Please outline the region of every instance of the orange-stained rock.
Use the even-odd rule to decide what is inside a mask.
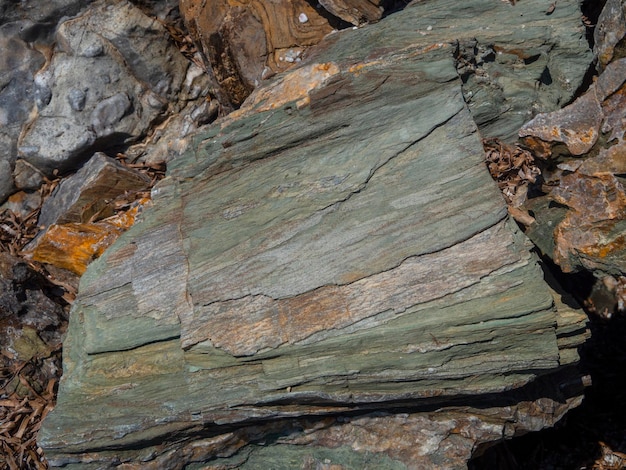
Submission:
[[[626,247],[626,236],[622,231],[619,224],[626,218],[626,196],[623,186],[613,174],[590,176],[575,172],[562,177],[559,186],[552,191],[551,196],[557,202],[570,208],[564,220],[555,228],[554,235],[556,245],[553,260],[566,272],[576,271],[579,263],[589,270],[599,269],[603,261],[612,255],[619,257]]]
[[[79,275],[83,274],[91,262],[102,254],[119,236],[124,231],[132,226],[143,205],[149,200],[144,198],[131,209],[100,222],[92,223],[70,223],[50,226],[44,233],[33,242],[34,246],[24,253],[35,261],[51,264],[58,267],[66,269]]]
[[[545,226],[526,232],[536,244],[543,247],[564,272],[588,270],[600,277],[607,275],[623,275],[626,271],[626,194],[621,177],[626,171],[626,149],[624,113],[626,106],[626,59],[619,59],[609,64],[585,94],[566,107],[553,113],[539,114],[519,131],[525,143],[540,158],[552,160],[554,169],[544,172],[543,177],[549,184],[542,185],[552,203],[540,211],[548,210],[539,216]],[[534,203],[527,207],[535,212],[542,205]]]
[[[71,271],[79,275],[83,274],[90,262],[100,256],[108,246],[112,244],[122,231],[118,228],[108,223],[70,223],[61,225],[52,225],[39,239],[36,247],[32,252],[31,258],[35,261],[52,264]]]

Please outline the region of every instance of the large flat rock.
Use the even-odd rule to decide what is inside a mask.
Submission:
[[[376,468],[462,468],[476,445],[550,424],[578,401],[580,391],[568,392],[565,385],[578,377],[565,367],[577,361],[576,348],[584,336],[584,315],[560,303],[546,283],[526,238],[508,218],[505,202],[484,166],[481,138],[463,93],[464,79],[458,74],[459,39],[476,38],[492,45],[506,40],[503,30],[524,17],[525,25],[519,45],[551,43],[553,54],[571,57],[582,46],[567,41],[579,21],[576,2],[560,2],[553,16],[546,15],[543,2],[523,1],[514,7],[498,0],[477,2],[421,2],[373,26],[332,36],[300,67],[255,91],[241,109],[191,137],[185,152],[171,163],[167,178],[154,189],[154,207],[86,271],[73,309],[64,352],[64,372],[57,407],[44,422],[39,440],[52,466],[107,468],[126,462],[129,468],[180,468],[189,463],[221,458],[219,465],[243,465],[239,451],[250,443],[285,446],[275,452],[248,449],[251,467],[279,459],[281,468],[299,468],[310,458],[361,465],[364,452],[372,452]],[[469,30],[438,31],[442,11],[463,16]],[[411,433],[420,442],[429,434],[441,445],[419,447],[399,437]],[[303,443],[319,450],[312,458],[297,454]],[[397,438],[394,445],[375,439],[385,430]],[[542,100],[547,92],[533,85],[532,91]],[[337,417],[361,416],[351,425]],[[517,120],[504,117],[508,130]]]

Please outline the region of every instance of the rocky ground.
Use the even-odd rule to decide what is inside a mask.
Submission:
[[[162,156],[176,150],[177,140],[170,136],[159,141],[166,123],[180,135],[211,121],[239,104],[241,90],[250,87],[254,73],[263,74],[262,67],[252,65],[237,87],[221,87],[222,99],[218,100],[210,83],[203,82],[201,62],[172,2],[137,2],[147,17],[157,19],[160,26],[144,25],[154,43],[183,52],[168,71],[168,84],[150,72],[150,60],[129,71],[114,59],[129,52],[117,35],[110,38],[117,51],[111,54],[110,45],[77,54],[85,61],[104,56],[103,69],[116,68],[119,80],[140,97],[131,107],[129,103],[130,89],[107,89],[107,97],[90,100],[63,70],[69,58],[60,52],[44,76],[33,77],[42,60],[52,60],[50,55],[31,60],[32,70],[22,69],[25,78],[34,83],[32,93],[36,99],[48,101],[35,125],[19,137],[24,158],[12,162],[14,179],[0,184],[6,200],[0,211],[0,468],[47,468],[46,459],[35,441],[41,421],[54,405],[61,368],[62,345],[70,308],[77,292],[79,278],[91,260],[99,256],[133,221],[150,200],[150,188],[163,176],[168,159]],[[599,287],[587,264],[584,269],[560,269],[545,257],[545,263],[589,312],[592,335],[581,351],[581,369],[589,374],[592,385],[587,389],[583,405],[566,416],[554,429],[531,434],[486,449],[470,463],[470,468],[537,469],[583,468],[614,469],[626,467],[626,383],[622,373],[626,358],[623,340],[626,327],[623,304],[623,279],[617,272]],[[486,163],[508,201],[510,214],[527,230],[541,211],[527,204],[538,184],[549,183],[555,172],[554,165],[534,146],[515,147],[492,140],[485,141]],[[29,148],[46,148],[46,136],[59,131],[59,114],[73,120],[87,106],[90,122],[75,121],[63,150],[49,146],[47,157],[29,155]],[[97,22],[88,16],[62,30],[66,51],[73,47],[74,29],[88,31],[97,28]],[[50,46],[49,32],[25,29],[36,37],[24,40],[26,54]],[[76,173],[75,167],[87,148],[95,151],[107,148],[107,156]],[[51,83],[63,83],[69,97],[59,103],[45,93]],[[592,31],[602,5],[587,1],[586,21]],[[605,115],[623,116],[625,107],[618,100]],[[280,72],[284,61],[275,58],[271,73]],[[2,135],[12,139],[17,133],[11,128]],[[27,110],[21,109],[16,115],[25,122]],[[588,261],[568,258],[566,262],[584,264]],[[58,233],[47,229],[54,225],[64,227]],[[5,27],[3,40],[14,40]],[[327,26],[320,25],[319,34],[327,34]],[[103,197],[104,188],[116,189]],[[565,236],[566,252],[572,239]],[[63,161],[53,161],[56,155],[63,155]],[[154,56],[162,55],[164,50],[155,50]],[[560,198],[563,206],[572,201]],[[617,168],[618,182],[622,171]]]

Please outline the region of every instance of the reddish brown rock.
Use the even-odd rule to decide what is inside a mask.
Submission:
[[[181,0],[181,12],[191,33],[203,55],[209,72],[213,75],[215,91],[223,106],[238,107],[262,79],[288,68],[299,61],[305,48],[317,43],[333,29],[328,21],[305,0],[274,1],[268,0],[246,0],[239,2],[220,0],[201,1],[197,0]]]
[[[626,193],[619,177],[626,169],[626,144],[624,137],[623,111],[626,107],[626,59],[620,59],[609,64],[587,93],[562,110],[547,114],[540,114],[519,131],[526,144],[539,156],[553,161],[557,170],[543,175],[551,184],[543,186],[552,200],[568,208],[563,219],[560,214],[557,221],[549,218],[553,223],[554,251],[548,253],[564,271],[569,272],[585,269],[596,273],[601,277],[608,274],[617,275],[626,273],[626,224]],[[529,231],[530,238],[539,237],[535,242],[542,247],[547,244],[539,239],[551,234],[535,227]],[[538,205],[533,202],[533,209],[536,213]],[[549,213],[555,211],[546,207]]]

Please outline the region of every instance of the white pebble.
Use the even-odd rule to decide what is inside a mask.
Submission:
[[[428,31],[432,31],[433,28],[432,25],[428,25],[430,26],[427,26],[426,30]]]
[[[304,23],[308,22],[308,16],[304,13],[300,13],[298,17],[300,23]]]

